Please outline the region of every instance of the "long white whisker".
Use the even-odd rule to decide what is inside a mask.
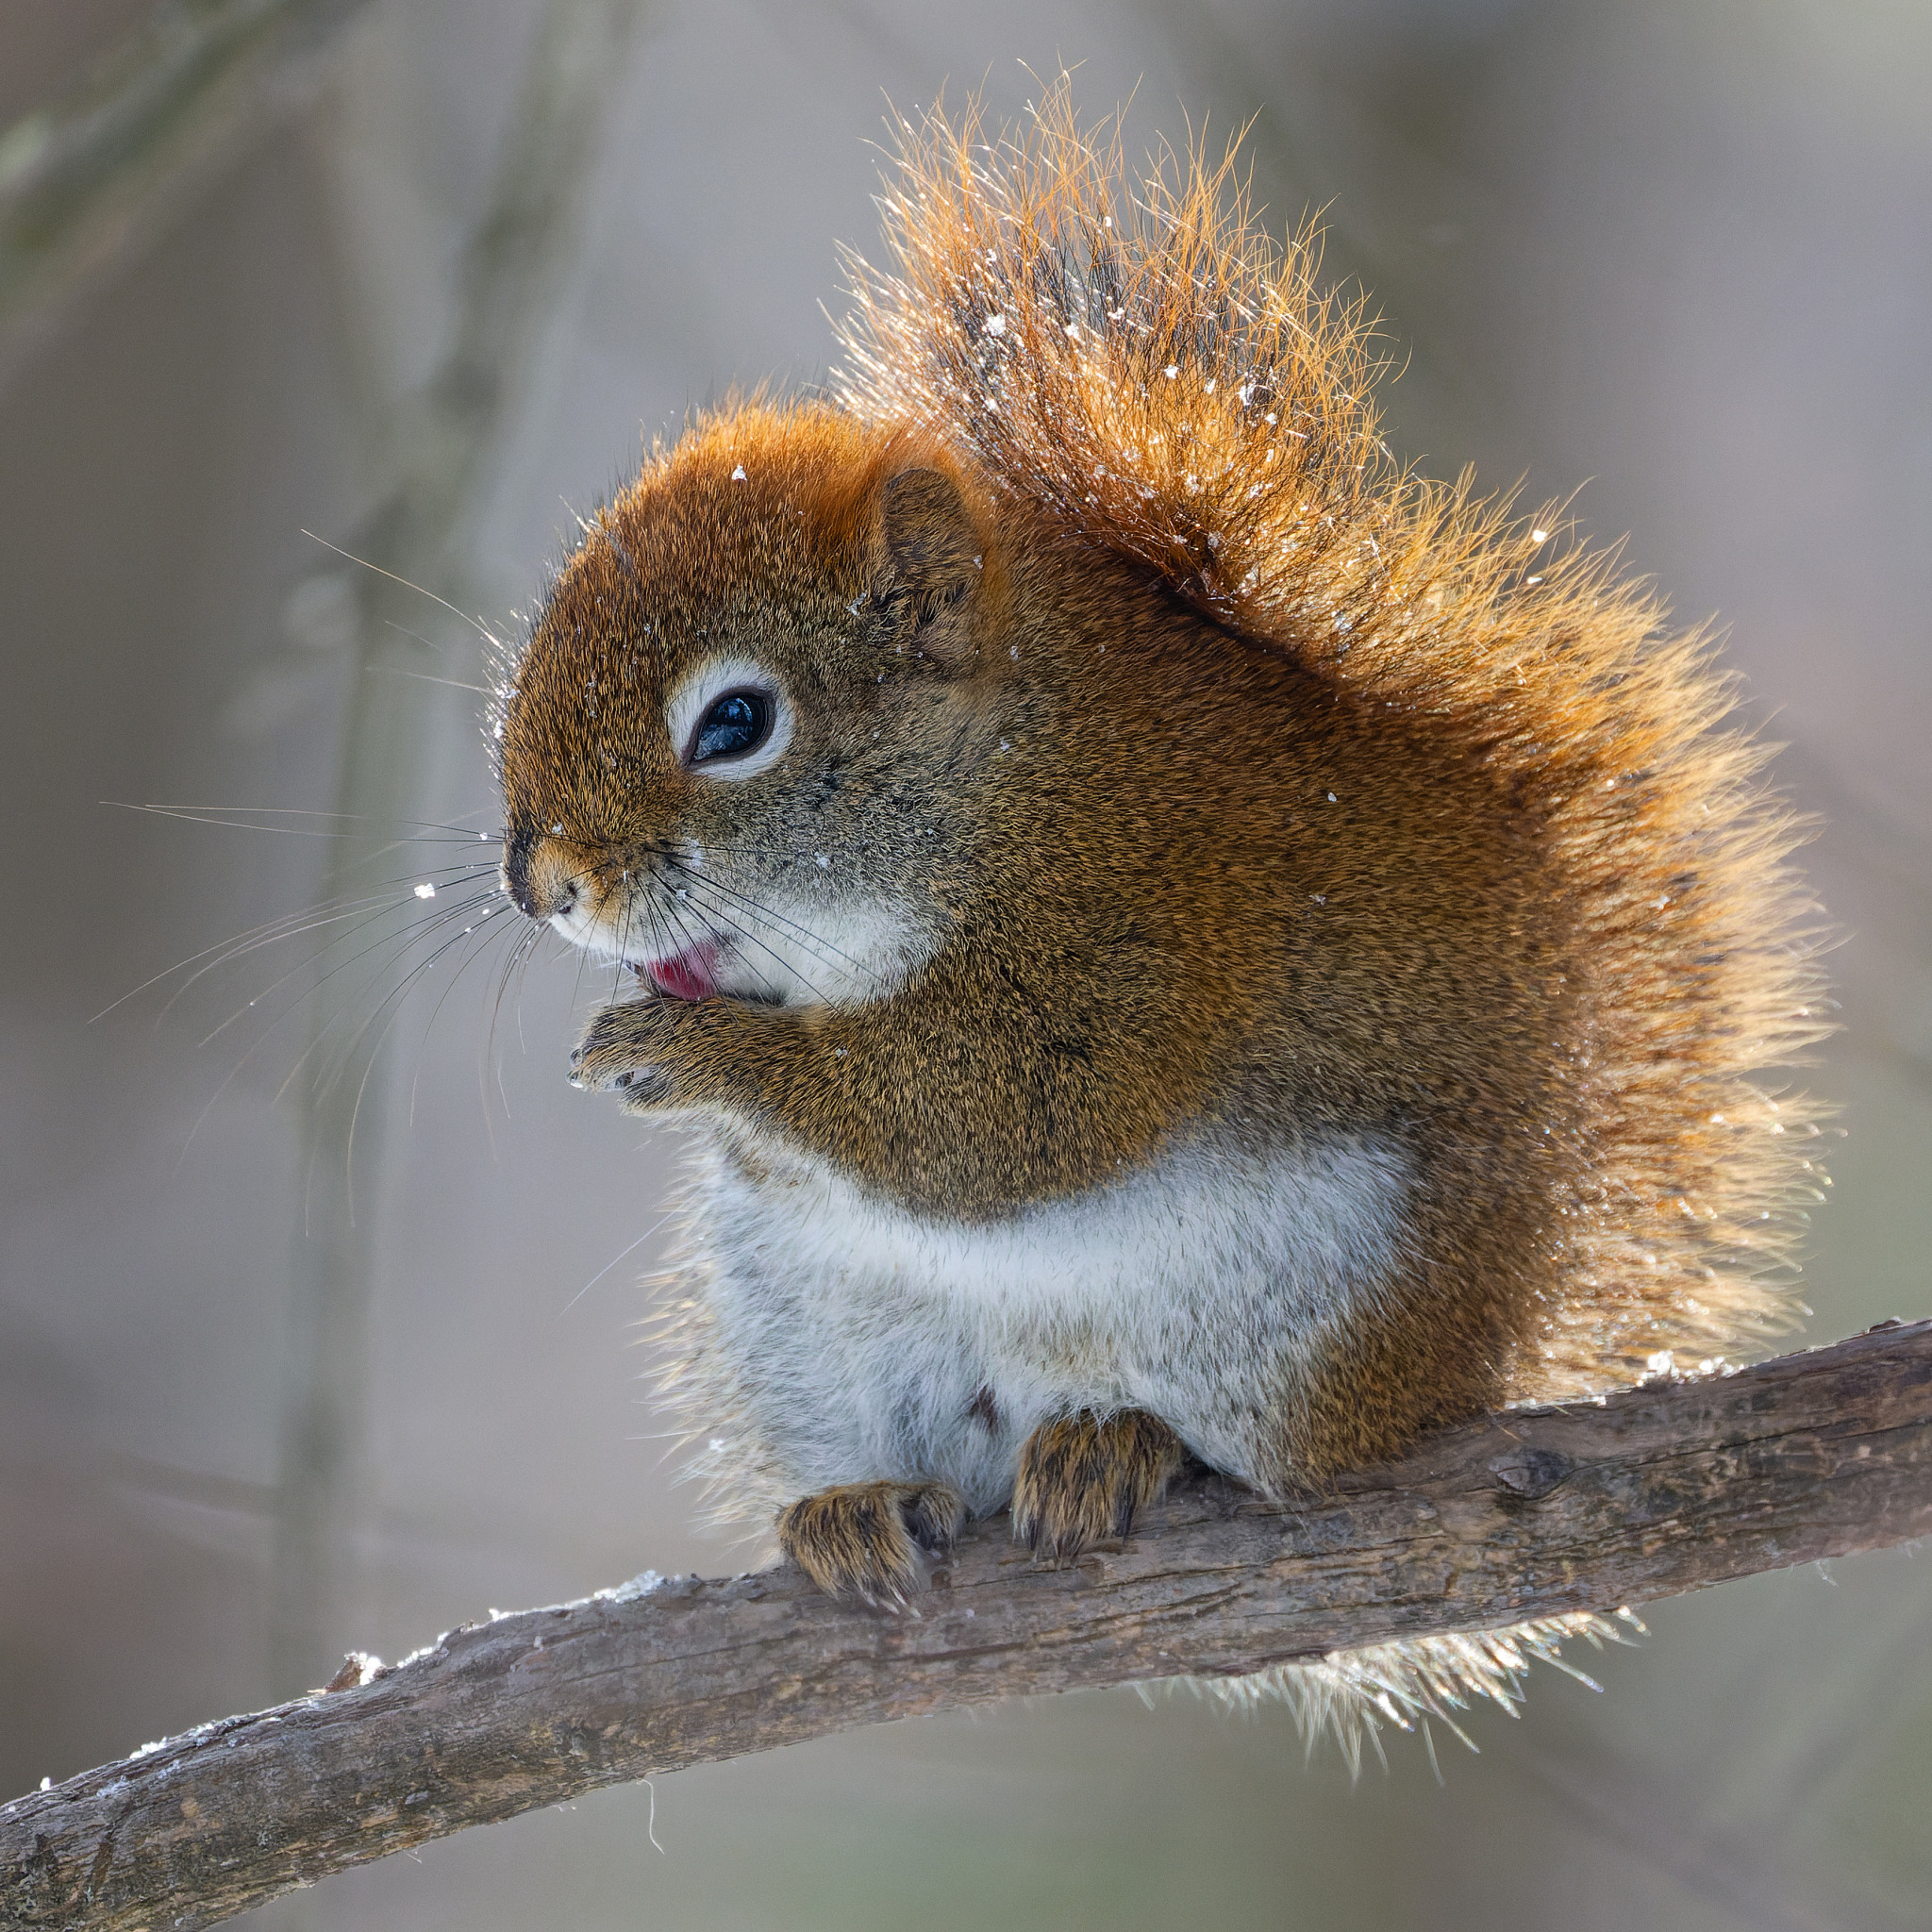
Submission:
[[[424,1055],[429,1037],[441,1011],[461,978],[477,958],[486,957],[496,935],[496,929],[492,928],[476,946],[472,948],[448,979],[424,1028],[416,1052],[416,1065],[411,1080],[408,1118],[413,1126]],[[480,919],[465,927],[455,942],[473,935],[480,923]]]
[[[331,978],[384,946],[394,944],[405,950],[417,937],[479,906],[486,906],[493,892],[485,892],[413,921],[399,931],[388,933],[322,974],[301,998],[310,997]],[[407,905],[408,901],[391,897],[348,930],[336,935],[311,954],[292,965],[204,1037],[199,1045],[206,1046],[238,1018],[338,946]],[[226,960],[216,960],[200,969],[172,996],[164,1012],[200,977]],[[338,922],[351,914],[341,914],[276,938],[292,936]],[[258,941],[228,957],[239,957],[270,941]]]
[[[383,1047],[401,1016],[403,1000],[416,981],[468,935],[458,934],[416,964],[386,996],[349,1041],[338,1065],[345,1070],[371,1026],[387,1011],[388,1015],[369,1051],[352,1107],[344,1151],[344,1167],[346,1202],[352,1224],[355,1219],[353,1162],[354,1144],[366,1089]],[[338,1075],[331,1075],[328,1084],[332,1088]]]
[[[567,1314],[584,1295],[616,1267],[662,1228],[675,1215],[675,1209],[663,1215],[641,1235],[603,1268],[576,1291],[559,1311],[559,1315]]]
[[[505,648],[504,642],[486,627],[480,618],[471,616],[442,597],[367,559],[358,557],[310,531],[304,529],[302,534],[348,561],[386,578],[401,587],[426,597],[475,629],[481,638],[494,649],[500,651]]]
[[[408,895],[386,889],[405,883],[404,879],[379,882],[382,888],[317,903],[219,941],[152,974],[92,1016],[92,1024],[162,981],[193,968],[164,1004],[157,1019],[163,1017],[188,990],[207,974],[256,949],[372,911],[377,917],[383,909],[407,905]],[[493,873],[494,867],[447,866],[407,875],[415,883],[430,882],[458,887]]]
[[[399,666],[373,665],[366,668],[372,673],[401,677],[488,696],[495,696],[489,688],[462,681],[436,676],[408,670]]]
[[[714,905],[701,908],[710,917],[720,920],[749,943],[762,950],[785,972],[793,977],[818,999],[830,1004],[828,996],[800,971],[756,933],[739,924],[720,907]],[[682,913],[676,915],[682,927]]]
[[[245,813],[257,818],[305,818],[342,820],[354,824],[407,825],[422,831],[444,832],[458,840],[473,838],[500,843],[500,835],[456,824],[391,819],[373,820],[366,815],[308,808],[227,806],[163,806],[114,800],[99,800],[105,808],[123,809],[154,816],[263,832],[294,832],[306,836],[347,838],[357,836],[353,832],[255,824]],[[377,837],[387,835],[371,831],[361,836]]]
[[[803,924],[766,906],[744,891],[673,859],[680,872],[705,889],[734,903],[746,912],[791,929],[799,939],[824,955],[832,954],[844,960],[856,970],[863,971],[861,962]]]

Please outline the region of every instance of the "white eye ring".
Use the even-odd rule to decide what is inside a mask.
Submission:
[[[785,753],[792,732],[793,711],[787,695],[770,670],[746,658],[735,656],[708,662],[691,673],[665,703],[665,718],[672,746],[686,769],[718,781],[740,781],[769,769]],[[746,755],[689,763],[689,754],[698,724],[718,699],[735,691],[757,692],[772,706],[772,724],[763,741]]]

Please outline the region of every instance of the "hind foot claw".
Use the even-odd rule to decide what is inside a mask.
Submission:
[[[827,1593],[855,1595],[877,1607],[904,1611],[925,1584],[933,1558],[945,1555],[966,1519],[963,1498],[947,1484],[876,1481],[833,1488],[790,1505],[777,1517],[777,1532],[784,1550]]]
[[[1041,1425],[1023,1446],[1011,1507],[1014,1539],[1026,1541],[1038,1557],[1057,1563],[1070,1562],[1093,1542],[1124,1540],[1139,1510],[1158,1498],[1181,1465],[1185,1453],[1179,1438],[1167,1424],[1147,1412],[1128,1408],[1103,1418],[1087,1411]]]

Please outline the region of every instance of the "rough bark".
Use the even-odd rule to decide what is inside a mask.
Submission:
[[[1274,1507],[1206,1474],[1184,1483],[1132,1541],[1057,1572],[1033,1568],[995,1521],[971,1532],[912,1617],[888,1617],[824,1598],[790,1570],[719,1580],[685,1577],[466,1626],[369,1683],[216,1723],[0,1808],[0,1926],[25,1927],[206,1926],[341,1868],[603,1786],[894,1718],[1032,1693],[1190,1673],[1223,1675],[1395,1639],[1495,1627],[1533,1617],[1635,1604],[1776,1567],[1900,1542],[1932,1531],[1932,1322],[1897,1325],[1722,1377],[1624,1391],[1591,1404],[1508,1411],[1440,1435],[1397,1464],[1350,1476],[1329,1493]]]

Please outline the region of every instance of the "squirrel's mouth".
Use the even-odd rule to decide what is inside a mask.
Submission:
[[[720,991],[715,972],[721,950],[716,943],[706,941],[669,958],[632,964],[639,981],[664,996],[695,1001],[716,996]]]

